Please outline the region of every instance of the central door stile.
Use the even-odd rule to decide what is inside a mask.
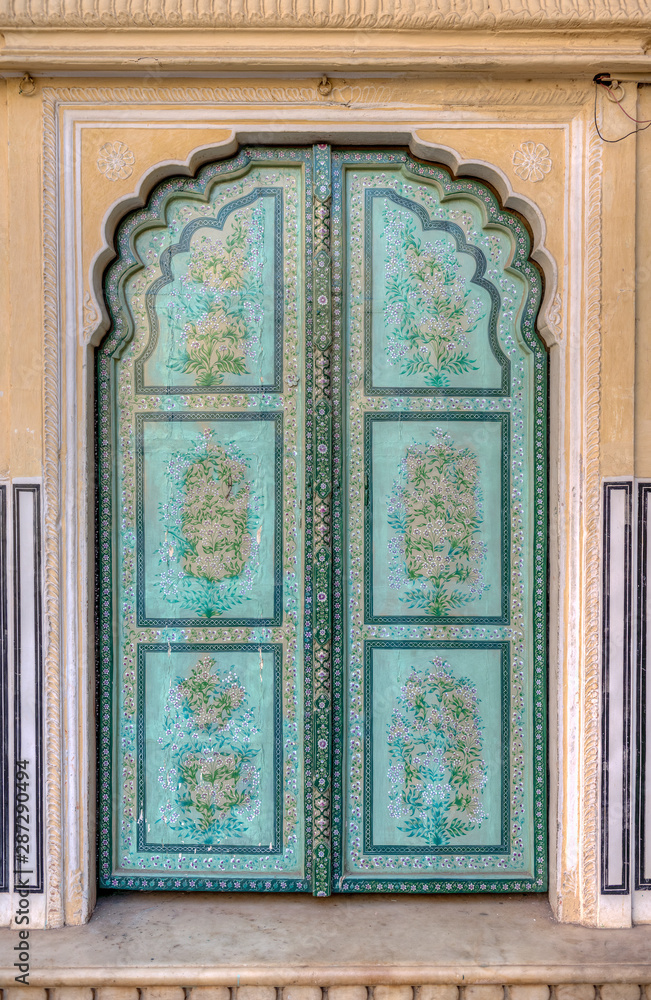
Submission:
[[[312,572],[310,576],[310,553],[306,547],[306,602],[308,598],[308,587],[312,587],[313,659],[313,808],[313,894],[326,897],[331,892],[331,719],[332,565],[332,417],[330,379],[332,269],[330,235],[331,175],[330,147],[324,143],[313,146],[313,255],[312,305],[313,337],[307,336],[306,374],[313,387],[306,387],[307,406],[313,409],[306,416],[307,434],[313,428],[312,440],[306,454],[312,457],[312,470],[307,467],[308,487],[306,491],[306,520],[312,518]],[[312,489],[308,488],[311,470]],[[306,626],[309,613],[306,607]]]

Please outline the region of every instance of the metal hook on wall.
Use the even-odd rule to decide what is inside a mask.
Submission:
[[[20,82],[18,90],[20,95],[27,96],[33,96],[36,90],[36,84],[34,80],[28,72],[25,72]]]
[[[332,89],[332,84],[328,77],[324,74],[317,85],[317,89],[318,93],[322,96],[327,96],[331,93]]]
[[[608,99],[614,103],[620,103],[626,95],[622,84],[616,80],[611,80],[607,86],[606,95]]]

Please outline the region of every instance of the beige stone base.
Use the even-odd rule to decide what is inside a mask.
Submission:
[[[288,987],[254,986],[235,987],[205,986],[184,988],[179,986],[147,987],[124,986],[76,987],[10,987],[2,990],[2,1000],[651,1000],[651,985],[613,983],[598,985],[577,983],[552,986],[544,984],[517,985],[499,984],[472,985],[461,987],[451,984],[393,985],[360,986],[346,985],[325,987],[293,986]]]

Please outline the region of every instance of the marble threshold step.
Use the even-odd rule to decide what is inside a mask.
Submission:
[[[0,986],[5,988],[4,1000],[30,1000],[53,1000],[651,1000],[651,925],[612,929],[598,929],[555,922],[546,897],[335,896],[324,899],[295,895],[188,893],[148,893],[102,894],[87,925],[30,931],[30,987],[14,984],[14,966],[18,929],[0,929]]]

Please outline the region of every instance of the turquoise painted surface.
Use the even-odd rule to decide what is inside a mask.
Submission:
[[[275,447],[276,423],[268,420],[232,419],[152,420],[142,420],[142,483],[137,484],[143,495],[141,587],[144,594],[143,616],[147,620],[174,620],[192,617],[214,621],[224,618],[271,619],[274,613],[276,543],[282,511],[277,508],[276,499],[281,473]]]
[[[528,257],[528,234],[479,181],[461,180],[397,151],[339,151],[252,149],[204,168],[196,179],[174,178],[156,187],[146,208],[125,219],[105,290],[115,326],[98,353],[100,464],[101,739],[102,743],[100,865],[102,884],[109,887],[293,891],[328,891],[542,891],[545,887],[545,732],[546,358],[534,329],[541,279]]]
[[[418,848],[425,854],[454,845],[451,851],[466,850],[471,846],[501,845],[504,833],[501,822],[504,754],[502,710],[503,665],[501,649],[416,648],[396,645],[392,648],[376,648],[371,651],[367,681],[372,691],[370,708],[372,717],[371,751],[372,777],[372,828],[366,833],[372,845],[394,845],[402,848]]]
[[[177,238],[162,258],[161,276],[155,274],[147,290],[147,307],[151,329],[150,355],[144,361],[144,385],[149,386],[241,387],[273,383],[277,334],[276,271],[283,258],[275,253],[276,244],[284,238],[277,228],[283,222],[276,209],[281,188],[272,192],[260,193],[251,204],[246,195],[225,206],[213,203],[201,219],[189,219],[181,206],[171,214],[169,229]],[[160,235],[147,233],[138,238],[138,251],[145,259],[161,245]]]
[[[389,618],[469,616],[501,616],[503,603],[502,584],[504,548],[507,540],[502,537],[502,502],[503,480],[502,425],[484,420],[447,419],[403,420],[397,415],[392,419],[371,422],[369,477],[372,490],[371,515],[372,588],[368,615]]]
[[[344,680],[334,719],[343,726],[341,771],[334,778],[344,804],[335,820],[341,847],[334,874],[338,891],[543,891],[545,884],[544,666],[545,662],[545,353],[533,330],[541,279],[526,257],[527,232],[478,181],[454,181],[444,170],[412,161],[401,152],[333,152],[335,259],[342,260],[332,278],[344,291],[333,307],[341,306],[344,510],[342,516],[345,627],[339,660]]]
[[[150,777],[143,798],[145,842],[149,850],[164,850],[176,845],[211,850],[248,847],[279,851],[277,822],[283,801],[279,800],[281,760],[275,758],[275,664],[272,650],[217,648],[199,651],[183,650],[147,650],[142,657],[141,710],[143,734],[140,765]]]
[[[373,190],[373,197],[367,201],[366,211],[372,213],[366,236],[366,266],[371,268],[371,366],[373,386],[411,388],[460,386],[500,388],[502,380],[502,366],[491,347],[490,330],[493,301],[489,289],[472,280],[479,271],[486,271],[486,256],[473,255],[466,246],[463,230],[449,222],[451,230],[423,228],[430,221],[429,212],[416,202],[401,196],[399,204]],[[495,254],[500,252],[500,237],[495,235]],[[435,215],[435,224],[449,221]]]

